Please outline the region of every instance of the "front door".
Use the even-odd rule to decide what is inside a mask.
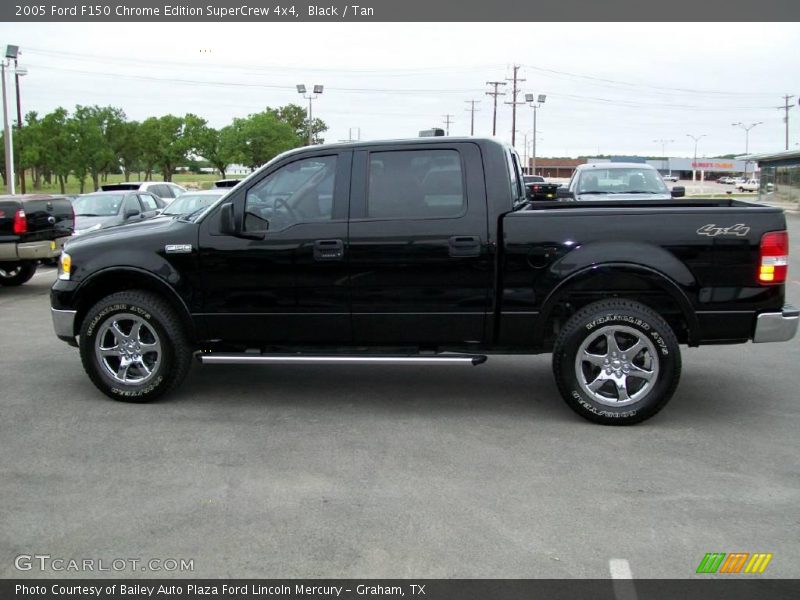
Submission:
[[[263,172],[263,176],[240,186],[229,199],[244,227],[244,232],[264,239],[248,239],[219,234],[219,214],[213,214],[203,220],[200,230],[200,259],[204,282],[203,314],[199,315],[206,325],[209,338],[265,344],[348,344],[351,340],[348,275],[345,255],[351,152],[329,152],[318,155],[290,156]]]

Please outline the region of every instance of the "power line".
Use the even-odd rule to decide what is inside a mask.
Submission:
[[[475,105],[480,103],[480,101],[474,100],[466,100],[465,102],[471,105],[466,111],[470,112],[471,116],[470,119],[470,135],[474,137],[474,124],[475,112],[481,110],[475,108]]]
[[[656,90],[705,95],[755,96],[770,96],[774,94],[764,92],[759,93],[753,92],[733,92],[717,90],[709,90],[663,86],[630,82],[574,73],[530,65],[521,65],[529,69],[565,76],[582,79],[617,85],[633,87],[642,87]]]
[[[320,67],[305,67],[301,65],[263,65],[243,64],[238,66],[225,63],[171,61],[159,59],[151,60],[133,57],[109,56],[98,56],[94,54],[50,50],[26,47],[25,53],[82,62],[120,63],[124,64],[165,67],[196,68],[205,71],[216,68],[224,71],[237,70],[244,70],[252,72],[286,72],[294,75],[299,71],[364,74],[399,75],[411,75],[421,73],[450,73],[473,72],[477,69],[496,68],[503,65],[494,64],[423,67],[363,69]]]
[[[288,85],[234,81],[207,80],[161,77],[113,72],[92,71],[28,63],[28,65],[38,70],[63,72],[118,79],[125,79],[182,85],[191,85],[217,87],[236,87],[260,89],[295,90],[295,85]],[[549,95],[555,97],[573,99],[582,103],[589,102],[612,104],[620,106],[658,108],[719,112],[721,110],[763,110],[774,109],[774,106],[705,106],[686,104],[647,102],[562,93],[542,90]],[[454,94],[473,93],[480,90],[468,88],[364,88],[327,86],[329,90],[345,93],[384,94],[410,94],[414,95],[433,94]],[[488,95],[494,97],[493,126],[493,135],[496,135],[496,107],[497,97],[506,94],[498,91],[500,85],[506,85],[506,82],[486,82],[494,87],[494,91],[484,92]]]
[[[515,146],[516,132],[516,107],[520,104],[524,104],[524,102],[517,102],[517,96],[519,92],[517,83],[526,81],[526,79],[520,78],[518,76],[519,65],[513,65],[513,74],[512,78],[508,78],[505,80],[513,82],[512,93],[512,100],[504,103],[512,105],[512,117],[511,140],[512,147]]]

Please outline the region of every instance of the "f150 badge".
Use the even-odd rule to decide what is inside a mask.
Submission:
[[[191,253],[194,247],[190,244],[169,244],[165,246],[165,253]]]
[[[734,236],[745,237],[749,232],[751,228],[743,224],[737,224],[726,227],[721,227],[714,224],[708,224],[701,227],[697,230],[697,234],[713,237],[720,236]]]

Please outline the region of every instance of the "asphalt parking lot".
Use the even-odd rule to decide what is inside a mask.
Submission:
[[[77,351],[56,340],[52,332],[47,296],[55,271],[42,269],[25,287],[0,289],[0,331],[2,362],[0,417],[0,577],[82,576],[86,573],[16,571],[13,557],[35,553],[67,558],[194,559],[193,573],[124,572],[125,576],[260,577],[608,577],[610,559],[626,559],[636,578],[690,578],[706,552],[773,552],[765,577],[800,577],[800,448],[799,339],[787,343],[684,349],[684,375],[675,397],[663,412],[644,424],[626,428],[594,426],[577,417],[560,399],[550,373],[549,356],[492,358],[482,367],[295,367],[195,366],[185,384],[170,397],[148,406],[112,402],[95,389],[83,372]],[[788,216],[793,244],[788,300],[800,305],[800,216]]]

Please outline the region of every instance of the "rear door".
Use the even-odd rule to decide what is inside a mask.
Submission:
[[[361,344],[439,345],[483,342],[492,276],[492,261],[489,249],[484,172],[479,148],[476,144],[443,142],[434,144],[376,146],[354,153],[348,252],[350,268],[354,343]]]

